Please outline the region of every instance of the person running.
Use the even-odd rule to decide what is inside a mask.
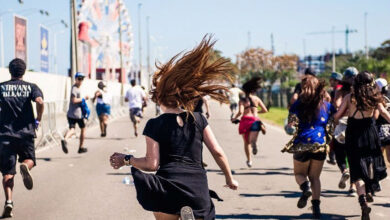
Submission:
[[[335,97],[336,92],[340,91],[340,90],[342,87],[341,83],[343,75],[337,72],[332,72],[332,73],[329,80],[330,85],[332,89],[330,93],[331,101],[332,105],[333,104]],[[336,165],[336,158],[334,148],[334,140],[332,137],[332,141],[330,143],[330,150],[328,154],[329,160],[327,160],[328,163],[332,165]]]
[[[107,91],[107,87],[103,81],[98,82],[98,91],[96,91],[93,99],[92,100],[93,102],[97,101],[96,107],[96,111],[99,119],[99,123],[101,132],[101,137],[106,137],[107,133],[107,126],[109,117],[111,113],[111,104],[112,98],[111,94]]]
[[[80,89],[82,85],[85,75],[78,71],[75,75],[75,84],[72,86],[70,99],[69,106],[67,114],[67,118],[69,126],[69,128],[65,134],[64,138],[61,142],[63,152],[67,154],[68,153],[67,140],[69,138],[73,135],[75,135],[76,124],[78,124],[80,130],[79,145],[78,154],[87,153],[87,148],[83,146],[84,144],[86,126],[83,115],[82,110],[82,103],[88,99],[88,95],[82,98]]]
[[[205,107],[206,111],[205,115],[208,120],[210,116],[210,111],[208,99],[205,97],[201,97],[203,98],[198,99],[198,101],[197,101],[195,106],[194,111],[195,112],[203,113],[203,104]]]
[[[297,83],[294,89],[294,91],[289,103],[289,107],[290,106],[298,99],[298,97],[302,90],[301,82],[299,83]],[[304,72],[304,76],[310,75],[316,77],[316,72],[311,68],[306,68]]]
[[[341,172],[341,177],[338,186],[341,190],[342,189],[346,188],[346,183],[350,178],[350,174],[349,170],[347,166],[347,149],[345,143],[345,132],[347,127],[348,115],[348,111],[345,111],[344,115],[339,121],[335,128],[334,134],[333,145],[333,151],[334,149],[337,164]],[[342,103],[344,97],[352,92],[352,86],[355,78],[359,71],[354,67],[349,67],[343,72],[343,77],[341,83],[342,87],[335,92],[335,97],[332,104],[338,110]],[[356,187],[354,183],[350,182],[350,186],[349,188],[348,195],[353,197],[357,196],[356,191]]]
[[[240,95],[243,94],[242,90],[236,87],[235,84],[232,84],[232,88],[229,89],[229,100],[230,104],[231,116],[230,118],[234,118],[233,117],[236,113],[238,108],[238,104],[240,99]]]
[[[286,152],[293,153],[294,163],[294,173],[296,181],[302,191],[296,207],[303,209],[307,204],[307,200],[312,196],[312,210],[314,219],[321,219],[320,203],[321,185],[320,176],[326,156],[326,149],[331,137],[331,127],[327,125],[332,123],[331,116],[335,113],[335,109],[329,102],[325,101],[326,93],[324,88],[325,84],[314,76],[308,75],[303,78],[302,83],[302,90],[296,102],[290,107],[288,120],[290,125],[298,127],[297,131],[294,135],[293,139],[283,148],[282,152]]]
[[[380,115],[378,111],[376,111],[375,114],[376,122],[379,133],[379,137],[381,142],[382,150],[382,151],[386,151],[383,153],[386,153],[387,160],[390,164],[390,123],[389,123]],[[386,79],[380,78],[376,80],[376,84],[378,89],[381,93],[382,94],[387,111],[390,111],[390,99],[389,94],[388,83]]]
[[[344,114],[348,109],[348,122],[346,132],[346,145],[351,177],[351,181],[355,183],[357,188],[358,197],[362,212],[362,220],[369,220],[371,209],[366,202],[373,202],[372,194],[378,189],[380,180],[384,179],[387,175],[386,170],[386,165],[381,150],[380,142],[378,133],[373,115],[376,108],[386,120],[390,123],[390,114],[384,107],[381,93],[377,90],[373,76],[368,72],[361,72],[355,77],[352,93],[344,97],[343,103],[335,116],[336,123]]]
[[[3,186],[6,199],[2,218],[13,217],[13,203],[12,196],[14,184],[14,177],[16,173],[16,164],[18,159],[20,166],[20,172],[22,176],[25,187],[30,191],[33,187],[33,180],[30,171],[36,164],[34,141],[36,134],[35,130],[37,129],[41,120],[44,109],[43,95],[39,87],[34,84],[22,80],[27,66],[23,60],[16,58],[9,63],[9,71],[11,75],[11,80],[0,83],[0,167],[3,177]],[[35,119],[31,101],[36,102],[36,110],[37,116]]]
[[[143,102],[147,103],[147,98],[145,93],[142,89],[142,88],[136,85],[136,81],[134,79],[130,81],[131,87],[126,93],[125,100],[127,102],[129,102],[129,106],[130,118],[133,124],[134,130],[134,134],[137,138],[138,134],[137,130],[139,122],[140,124],[140,120],[143,116],[142,115],[142,110]]]
[[[160,105],[163,112],[159,117],[148,120],[143,133],[145,135],[147,148],[145,157],[137,158],[131,155],[126,155],[119,153],[114,153],[110,158],[110,163],[115,170],[125,165],[132,165],[131,169],[137,194],[137,199],[145,210],[152,211],[157,220],[178,220],[181,213],[181,220],[198,219],[210,220],[215,218],[215,208],[212,202],[208,185],[206,171],[202,166],[202,150],[204,142],[225,176],[226,186],[236,191],[239,183],[233,179],[227,157],[217,141],[206,119],[201,113],[192,111],[200,96],[210,95],[214,99],[223,101],[227,103],[226,97],[219,94],[216,90],[227,89],[223,84],[209,84],[209,82],[215,83],[222,79],[230,79],[228,72],[229,68],[228,61],[222,58],[215,61],[210,60],[211,51],[215,41],[211,42],[210,38],[204,38],[198,46],[180,58],[176,56],[165,64],[159,67],[159,71],[153,77],[152,100]],[[140,171],[157,171],[156,174],[148,174]]]
[[[268,112],[266,107],[260,98],[256,96],[255,92],[261,88],[260,81],[261,83],[261,78],[255,77],[245,83],[242,87],[245,95],[239,102],[239,110],[235,116],[230,120],[234,123],[239,122],[239,134],[241,134],[243,138],[244,143],[244,147],[247,160],[246,164],[250,169],[252,166],[252,162],[250,150],[251,148],[253,154],[256,155],[258,151],[257,146],[257,142],[259,131],[261,131],[265,135],[266,131],[264,124],[260,120],[257,115],[259,113],[264,113]],[[260,107],[262,111],[258,111],[258,107]],[[238,118],[242,115],[241,119],[239,121]]]

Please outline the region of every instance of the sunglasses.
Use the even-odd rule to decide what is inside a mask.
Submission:
[[[82,77],[78,77],[77,80],[82,81],[85,79]]]

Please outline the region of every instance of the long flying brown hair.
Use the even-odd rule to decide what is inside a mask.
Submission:
[[[210,35],[205,35],[199,45],[190,51],[185,53],[179,58],[182,53],[176,55],[166,63],[162,65],[156,65],[158,70],[153,77],[153,89],[151,90],[152,100],[157,103],[172,108],[181,107],[188,111],[192,112],[197,101],[202,97],[208,95],[219,101],[228,102],[227,97],[218,91],[223,90],[228,91],[227,85],[232,82],[232,78],[229,72],[231,68],[229,60],[221,58],[214,61],[210,61],[211,52],[212,48],[216,42]]]
[[[354,81],[353,90],[353,97],[352,101],[356,104],[356,108],[363,111],[376,108],[376,107],[379,103],[383,102],[383,98],[379,90],[377,90],[375,84],[374,79],[371,73],[370,73],[366,71],[359,73],[356,77]]]
[[[301,84],[302,90],[299,96],[300,103],[299,107],[299,118],[304,122],[310,122],[317,116],[322,103],[326,93],[325,89],[324,91],[325,84],[322,80],[310,75],[306,75],[303,79]]]

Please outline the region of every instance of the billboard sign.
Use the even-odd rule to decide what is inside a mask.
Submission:
[[[40,26],[40,66],[41,72],[49,72],[49,48],[49,30],[43,26]]]
[[[27,63],[27,19],[24,18],[16,15],[14,17],[15,43],[15,58],[19,58],[23,60]]]

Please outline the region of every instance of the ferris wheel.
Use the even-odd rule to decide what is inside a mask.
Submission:
[[[83,56],[79,56],[81,59],[88,59],[90,64],[89,69],[93,71],[96,69],[115,69],[121,67],[120,58],[120,46],[122,42],[122,49],[123,66],[125,70],[129,70],[132,65],[134,42],[131,20],[127,8],[122,0],[83,0],[80,8],[78,12],[79,40],[89,46],[86,48],[82,48]],[[88,63],[83,60],[82,65]],[[120,31],[122,41],[120,44]],[[85,56],[85,54],[89,54],[89,56]]]

